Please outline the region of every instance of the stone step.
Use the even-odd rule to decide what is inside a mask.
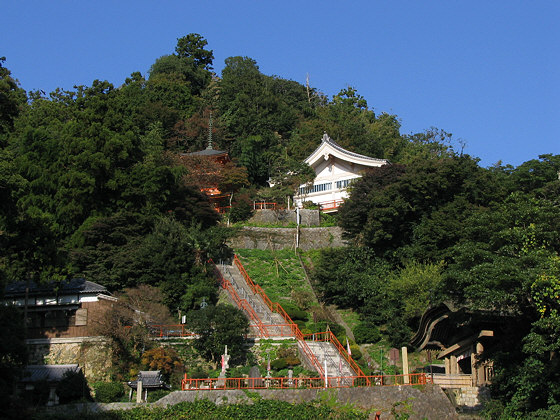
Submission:
[[[270,325],[274,325],[285,324],[285,321],[281,315],[271,311],[260,296],[255,294],[248,285],[236,266],[223,264],[218,266],[218,268],[224,277],[230,282],[240,298],[245,299],[257,314],[263,324]],[[279,334],[281,329],[277,328]]]

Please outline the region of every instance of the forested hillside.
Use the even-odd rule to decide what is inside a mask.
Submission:
[[[169,310],[186,312],[198,306],[203,298],[216,303],[216,288],[204,263],[209,256],[218,259],[229,252],[224,244],[229,231],[200,191],[195,170],[181,159],[179,154],[206,149],[210,130],[213,148],[227,151],[234,162],[225,166],[216,179],[222,189],[232,194],[231,221],[249,216],[252,199],[282,201],[313,176],[301,161],[318,146],[324,131],[343,147],[368,156],[388,159],[392,164],[369,171],[353,188],[337,219],[353,246],[343,250],[326,250],[319,255],[312,278],[325,301],[358,311],[363,326],[382,334],[396,346],[408,343],[423,312],[431,305],[448,301],[474,309],[492,309],[518,317],[511,340],[496,350],[495,415],[517,416],[560,404],[560,208],[560,156],[544,155],[516,167],[498,165],[482,169],[477,160],[454,149],[452,135],[434,127],[412,135],[401,134],[398,116],[374,110],[354,87],[341,87],[340,93],[329,99],[317,88],[261,73],[255,60],[247,57],[229,57],[221,74],[213,73],[213,54],[202,35],[190,34],[179,39],[175,51],[160,56],[145,74],[132,68],[130,77],[118,86],[100,80],[68,90],[24,92],[5,64],[9,59],[0,59],[0,283],[30,279],[39,283],[83,276],[115,292],[142,284],[159,288]],[[268,189],[269,178],[276,184]]]

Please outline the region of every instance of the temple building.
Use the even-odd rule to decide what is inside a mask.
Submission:
[[[443,387],[452,388],[485,386],[491,383],[493,373],[493,364],[491,360],[487,360],[484,353],[507,335],[507,328],[514,323],[511,316],[490,311],[471,311],[464,308],[454,308],[449,304],[442,304],[427,310],[421,318],[419,329],[410,343],[418,351],[426,350],[435,353],[436,359],[444,362],[445,374],[433,374],[433,382]]]
[[[355,180],[361,177],[364,171],[369,168],[379,167],[389,163],[387,160],[368,157],[344,149],[336,143],[325,132],[319,147],[304,161],[314,169],[316,177],[312,185],[301,185],[294,197],[294,203],[301,208],[304,202],[310,201],[319,206],[325,212],[332,212],[337,211],[338,207],[348,195],[347,187]]]
[[[212,120],[210,115],[208,141],[207,147],[203,150],[187,153],[179,153],[179,162],[189,169],[188,183],[198,188],[208,199],[212,207],[217,211],[221,213],[227,208],[229,193],[220,190],[219,185],[219,181],[222,177],[222,171],[231,161],[230,157],[227,151],[213,149],[212,132]]]
[[[76,278],[68,281],[45,284],[40,284],[25,281],[7,284],[5,291],[3,303],[20,307],[25,314],[27,325],[27,338],[31,339],[48,338],[88,337],[98,335],[92,328],[94,323],[92,321],[100,316],[116,299],[110,295],[105,287],[82,278]]]

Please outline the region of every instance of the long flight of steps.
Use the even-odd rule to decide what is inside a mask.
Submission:
[[[323,377],[326,366],[326,373],[330,380],[346,386],[350,384],[340,383],[350,378],[342,379],[337,378],[356,376],[357,374],[340,354],[336,347],[330,341],[315,341],[312,337],[304,341],[286,326],[286,320],[278,313],[272,311],[265,303],[260,295],[255,294],[235,264],[225,263],[220,263],[217,268],[225,280],[229,281],[232,290],[228,290],[231,296],[234,290],[239,299],[245,301],[251,309],[245,307],[241,307],[247,314],[252,324],[251,328],[262,336],[269,338],[298,338],[298,346],[302,355],[312,367],[314,364],[316,368]],[[257,326],[254,317],[256,313],[261,326]],[[238,304],[236,300],[232,295],[232,300]]]
[[[279,326],[287,323],[280,314],[271,311],[260,296],[254,293],[246,282],[239,269],[233,264],[220,263],[217,267],[224,278],[229,281],[240,299],[244,299],[254,311],[263,325],[260,329],[256,326],[252,325],[253,330],[265,331],[267,338],[275,338],[286,337],[293,338],[295,337],[288,328]],[[254,325],[255,321],[249,316],[249,318]]]

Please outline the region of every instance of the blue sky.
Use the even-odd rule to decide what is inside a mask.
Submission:
[[[411,1],[271,1],[226,0],[171,1],[123,0],[113,1],[4,1],[0,34],[0,56],[7,56],[6,65],[26,90],[42,89],[48,93],[58,87],[69,89],[78,84],[90,85],[94,79],[105,79],[119,86],[134,70],[146,74],[156,58],[173,52],[177,38],[193,32],[203,35],[215,53],[214,68],[219,75],[228,56],[247,56],[256,60],[262,72],[305,83],[307,73],[311,85],[331,97],[347,86],[355,87],[375,111],[396,114],[402,121],[402,133],[420,132],[432,126],[445,130],[465,144],[465,152],[480,158],[482,167],[501,162],[516,165],[545,153],[560,154],[560,2],[556,0]]]

